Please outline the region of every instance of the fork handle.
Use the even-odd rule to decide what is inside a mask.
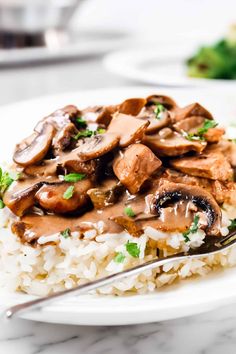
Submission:
[[[61,291],[45,297],[40,298],[30,301],[13,306],[9,308],[5,311],[5,317],[9,319],[13,318],[16,314],[20,313],[24,313],[34,309],[38,309],[42,307],[42,305],[47,305],[58,299],[63,299],[68,297],[73,294],[74,295],[79,295],[90,291],[104,286],[109,285],[115,281],[117,281],[129,276],[133,276],[138,274],[144,271],[149,270],[168,263],[174,261],[180,261],[187,258],[191,258],[194,256],[188,256],[182,253],[175,255],[169,256],[165,258],[157,259],[152,260],[142,264],[128,269],[121,272],[115,273],[106,277],[101,278],[73,288],[68,290]]]

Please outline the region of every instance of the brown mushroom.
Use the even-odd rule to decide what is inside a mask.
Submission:
[[[97,159],[86,161],[82,161],[78,160],[78,158],[73,159],[73,154],[70,158],[71,153],[67,153],[69,154],[63,156],[63,163],[57,166],[61,166],[68,172],[73,172],[85,174],[88,176],[96,177],[98,169],[99,169],[100,165],[100,161],[101,160]]]
[[[130,98],[121,103],[118,107],[118,111],[121,113],[128,115],[137,116],[146,103],[146,99],[140,98]]]
[[[47,123],[55,127],[55,131],[59,131],[63,128],[68,124],[75,121],[79,113],[78,109],[76,106],[72,105],[68,105],[63,108],[59,109],[42,119],[36,126],[34,130],[37,132],[39,132],[44,124]]]
[[[138,118],[149,121],[150,125],[147,127],[146,134],[152,134],[164,127],[167,127],[171,122],[169,111],[170,111],[176,107],[177,107],[177,105],[171,98],[167,96],[157,95],[153,95],[146,98],[147,102],[145,106],[141,111],[138,116]],[[155,111],[157,107],[157,104],[161,104],[164,108],[164,110],[160,116],[157,116],[156,112]]]
[[[78,132],[78,131],[73,123],[69,123],[66,125],[60,130],[58,132],[54,138],[53,141],[54,155],[60,155],[62,151],[66,150],[71,144],[72,140],[74,143],[74,137]]]
[[[126,100],[120,104],[117,105],[107,106],[100,108],[100,111],[97,111],[98,115],[97,113],[96,123],[107,126],[109,125],[112,119],[113,114],[116,112],[134,116],[138,115],[141,110],[145,104],[146,100],[142,98],[131,98]]]
[[[54,129],[52,125],[45,123],[42,128],[38,133],[34,133],[29,137],[25,139],[19,144],[17,146],[13,158],[14,162],[22,166],[28,166],[36,163],[40,161],[44,158],[48,151],[51,145],[54,134]]]
[[[87,191],[92,187],[92,182],[88,179],[72,184],[68,183],[64,183],[47,185],[43,185],[38,191],[35,196],[35,198],[38,202],[41,207],[45,209],[55,213],[62,214],[74,211],[84,207],[87,204],[89,199],[87,195]],[[65,193],[70,187],[74,187],[71,198],[65,199]]]
[[[223,181],[232,180],[233,176],[233,171],[229,163],[225,158],[223,154],[219,151],[213,151],[210,149],[208,149],[201,154],[196,156],[183,157],[175,159],[170,162],[173,167],[178,170],[182,172],[190,175],[208,178],[210,179]]]
[[[3,197],[4,204],[16,215],[21,217],[23,215],[35,204],[35,195],[37,191],[38,191],[43,184],[43,182],[33,183],[29,186],[28,187],[17,190],[16,186],[18,182],[14,182],[11,186],[6,192]]]
[[[120,136],[120,141],[119,143],[121,147],[126,147],[129,145],[138,141],[141,141],[147,128],[150,122],[139,119],[138,119],[130,115],[126,115],[121,113],[115,113],[109,126],[107,132],[110,133],[115,133]]]
[[[169,96],[161,95],[151,95],[146,98],[147,104],[148,105],[152,105],[153,103],[157,104],[158,103],[163,105],[166,109],[170,111],[178,107],[177,103],[170,97]]]
[[[202,106],[198,103],[194,103],[182,108],[179,107],[174,109],[172,113],[171,112],[171,117],[173,122],[177,122],[184,119],[188,117],[195,116],[201,116],[208,119],[212,120],[213,118],[212,114]]]
[[[114,133],[104,133],[106,134],[101,134],[95,135],[89,138],[80,139],[77,144],[77,147],[73,150],[71,152],[74,156],[78,156],[76,157],[81,161],[88,161],[102,156],[114,149],[118,144],[120,139],[118,134]]]
[[[110,206],[116,203],[119,199],[123,193],[125,189],[124,187],[119,181],[115,180],[108,180],[102,185],[96,188],[91,188],[93,189],[88,190],[87,194],[88,194],[95,208],[96,209],[100,210],[106,208],[104,207]]]
[[[191,186],[183,184],[177,183],[167,182],[160,187],[157,192],[153,199],[152,209],[155,214],[160,215],[161,209],[166,207],[181,200],[188,201],[192,202],[197,208],[204,212],[207,217],[207,230],[208,234],[215,235],[219,235],[220,231],[221,221],[221,210],[219,206],[211,194],[206,191],[202,188],[195,186]]]
[[[157,155],[162,156],[176,156],[184,154],[191,151],[202,152],[207,145],[205,141],[192,141],[188,140],[179,133],[175,132],[168,128],[168,135],[164,129],[159,131],[159,133],[154,135],[148,135],[143,139],[143,143],[153,150]]]
[[[177,131],[181,133],[196,134],[198,137],[198,133],[201,128],[203,128],[206,119],[204,117],[200,116],[192,116],[190,117],[189,117],[179,121],[173,125],[173,128]],[[218,128],[214,127],[216,128],[209,128],[203,135],[203,139],[210,143],[216,143],[221,139],[225,132],[226,131],[222,128]]]
[[[140,189],[144,182],[156,171],[161,167],[162,163],[153,153],[149,148],[144,145],[140,144],[135,144],[127,148],[123,154],[116,159],[113,165],[113,169],[115,174],[122,184],[125,185],[131,194],[136,194]]]

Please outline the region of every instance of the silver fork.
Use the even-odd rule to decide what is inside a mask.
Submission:
[[[236,242],[236,230],[235,230],[225,237],[221,237],[207,236],[204,244],[195,250],[191,249],[186,253],[180,253],[163,258],[157,258],[134,267],[87,283],[68,290],[63,291],[47,296],[13,306],[5,311],[5,317],[9,319],[14,317],[17,314],[40,308],[44,305],[47,305],[58,299],[63,299],[68,297],[71,295],[78,295],[105,286],[129,276],[134,276],[144,271],[152,269],[174,261],[183,261],[183,260],[196,258],[205,257],[211,254],[216,254],[233,246]]]

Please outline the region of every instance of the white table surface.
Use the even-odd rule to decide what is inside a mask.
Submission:
[[[0,320],[0,354],[34,354],[38,353],[47,354],[75,354],[79,353],[100,354],[127,354],[152,354],[156,353],[179,354],[236,354],[236,306],[229,306],[216,311],[197,316],[160,323],[123,327],[82,327],[37,323],[21,320],[14,320],[7,322]],[[83,89],[126,85],[131,84],[125,81],[105,72],[98,59],[38,66],[24,68],[6,69],[0,71],[0,104],[6,104],[24,99],[32,98],[36,96]]]

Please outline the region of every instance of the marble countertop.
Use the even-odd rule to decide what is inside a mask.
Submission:
[[[196,316],[183,319],[173,320],[160,323],[133,326],[115,327],[87,327],[46,324],[20,320],[13,320],[9,322],[1,321],[0,326],[0,353],[15,354],[62,354],[66,353],[71,354],[76,354],[80,353],[89,354],[155,354],[224,354],[234,354],[236,350],[236,307],[229,306],[219,310]]]
[[[124,327],[84,327],[46,324],[14,319],[10,323],[0,319],[0,354],[15,354],[62,354],[66,353],[71,354],[83,353],[96,354],[127,354],[152,354],[156,353],[179,354],[236,354],[236,306],[232,305],[215,311],[192,317],[159,323]],[[91,88],[119,86],[132,84],[105,72],[98,58],[87,60],[37,66],[6,69],[0,71],[1,92],[0,99],[0,104],[5,104],[42,95]]]

